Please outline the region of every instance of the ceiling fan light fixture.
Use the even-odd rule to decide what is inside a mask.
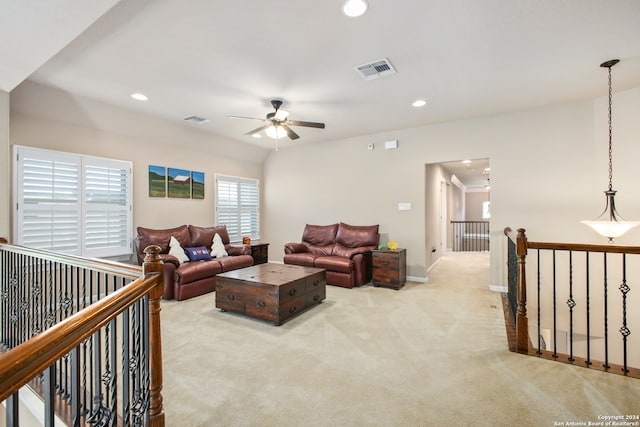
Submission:
[[[426,101],[422,99],[415,100],[412,104],[413,107],[418,108],[422,107],[426,105]]]
[[[363,15],[367,11],[368,6],[365,0],[347,0],[343,5],[342,9],[344,14],[349,17],[358,17]]]
[[[273,139],[281,139],[287,136],[287,133],[285,129],[280,126],[278,126],[272,125],[265,129],[265,131],[266,135]]]

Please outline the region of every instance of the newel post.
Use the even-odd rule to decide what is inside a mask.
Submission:
[[[163,383],[162,360],[161,330],[160,313],[160,301],[164,291],[163,278],[163,273],[164,265],[159,256],[161,248],[155,245],[149,245],[144,250],[145,256],[142,267],[143,276],[147,276],[150,273],[158,272],[160,277],[158,285],[153,288],[149,296],[149,331],[150,353],[149,357],[150,365],[150,425],[153,427],[164,427],[165,423],[165,418],[162,393]]]
[[[516,328],[516,352],[527,354],[529,346],[528,323],[526,306],[527,302],[526,271],[527,239],[524,228],[517,229],[516,248],[518,268],[517,299]]]

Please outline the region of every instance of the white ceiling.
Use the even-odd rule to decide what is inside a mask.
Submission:
[[[370,10],[361,18],[348,18],[341,13],[342,0],[225,0],[97,0],[55,1],[56,6],[43,11],[40,0],[0,0],[4,15],[0,22],[2,40],[14,40],[13,47],[0,50],[1,63],[21,65],[11,73],[0,73],[0,86],[9,91],[25,77],[72,93],[179,122],[186,116],[197,115],[211,120],[197,128],[231,139],[274,148],[270,138],[257,140],[242,134],[260,125],[257,121],[228,119],[229,114],[263,118],[271,109],[269,99],[282,98],[290,119],[326,122],[326,129],[293,128],[301,137],[296,143],[286,142],[280,145],[316,143],[391,130],[586,99],[606,95],[606,72],[598,64],[615,57],[622,60],[614,69],[614,91],[640,86],[640,0],[394,0],[368,0]],[[386,57],[394,64],[398,74],[365,82],[353,67]],[[147,102],[134,101],[129,95],[139,91],[150,97]],[[428,105],[418,110],[410,105],[417,98],[426,98]],[[67,45],[71,36],[83,32]]]

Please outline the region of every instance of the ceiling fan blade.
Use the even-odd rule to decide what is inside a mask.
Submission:
[[[286,125],[282,124],[281,126],[286,132],[288,137],[292,140],[298,139],[299,137],[293,130]]]
[[[325,129],[325,124],[323,123],[313,122],[301,121],[291,120],[287,120],[286,123],[288,125],[309,127]]]
[[[278,120],[285,120],[286,118],[290,113],[287,111],[279,109],[279,110],[276,111],[275,114],[274,118]]]
[[[271,123],[268,123],[260,127],[246,133],[243,135],[247,135],[249,136],[257,133],[271,126]]]
[[[241,116],[227,116],[227,118],[238,119],[244,119],[257,120],[264,121],[264,119],[262,118],[249,117]]]

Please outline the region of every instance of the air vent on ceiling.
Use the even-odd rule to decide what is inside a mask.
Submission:
[[[193,116],[185,117],[184,120],[186,121],[193,124],[202,124],[207,123],[210,121],[207,119],[199,116],[191,115]]]
[[[366,80],[370,80],[397,73],[396,70],[387,58],[386,58],[369,63],[361,65],[355,68],[358,73]]]

